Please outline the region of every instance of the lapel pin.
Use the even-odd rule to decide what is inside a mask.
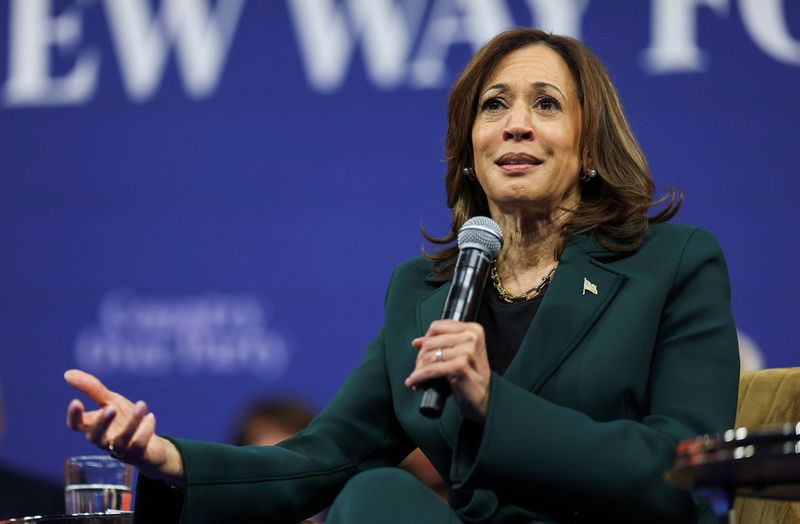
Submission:
[[[597,285],[596,285],[592,283],[585,277],[584,276],[583,286],[583,290],[582,295],[585,295],[587,291],[591,293],[592,294],[597,295],[598,293]]]

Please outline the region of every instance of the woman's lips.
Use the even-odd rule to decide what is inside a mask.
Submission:
[[[498,166],[506,172],[519,172],[527,170],[535,166],[537,164],[531,164],[525,163],[527,164],[507,164]]]
[[[508,153],[501,156],[495,163],[505,171],[510,172],[517,172],[524,171],[532,167],[542,164],[543,161],[531,155],[524,153]]]

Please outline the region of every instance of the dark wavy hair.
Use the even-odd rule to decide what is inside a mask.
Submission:
[[[579,203],[565,222],[555,256],[560,257],[567,239],[581,233],[590,233],[599,244],[611,251],[621,253],[632,252],[641,245],[649,224],[668,221],[677,213],[683,201],[683,194],[670,188],[662,198],[654,199],[654,185],[649,168],[642,151],[631,131],[615,88],[607,71],[597,56],[578,40],[529,28],[518,28],[498,34],[477,52],[457,80],[450,94],[445,152],[447,166],[445,180],[448,208],[452,211],[451,232],[439,238],[430,235],[421,227],[424,238],[436,245],[451,244],[457,237],[458,231],[465,221],[474,216],[490,216],[487,197],[476,179],[463,175],[463,169],[473,165],[471,133],[478,110],[480,90],[501,60],[515,50],[534,45],[545,45],[559,54],[569,68],[576,87],[582,114],[580,149],[582,170],[595,169],[599,175],[588,181],[581,182]],[[452,263],[458,252],[457,246],[448,246],[425,256],[433,262],[434,274],[445,281],[452,273]],[[648,210],[662,203],[664,208],[653,216],[648,216]]]

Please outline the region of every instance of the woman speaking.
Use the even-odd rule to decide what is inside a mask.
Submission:
[[[65,379],[101,406],[89,412],[78,399],[69,403],[68,427],[83,432],[92,443],[140,469],[135,518],[137,522],[296,522],[331,504],[329,523],[712,522],[714,516],[690,494],[663,481],[679,440],[733,426],[738,382],[737,338],[730,308],[728,276],[723,256],[714,238],[702,229],[665,224],[679,209],[682,197],[673,192],[657,200],[648,166],[629,127],[609,75],[596,56],[576,40],[531,29],[518,29],[500,34],[478,51],[456,82],[449,101],[445,182],[453,227],[445,238],[426,237],[443,249],[398,265],[386,293],[384,326],[330,404],[303,432],[272,447],[236,447],[156,435],[154,417],[143,402],[132,403],[84,372],[69,370]],[[492,264],[475,323],[440,319],[458,250],[449,246],[466,220],[476,216],[489,216],[501,226],[505,242]],[[396,464],[415,447],[420,447],[449,485],[449,506]],[[424,418],[419,411],[422,388],[433,379],[446,380],[452,392],[439,419]]]

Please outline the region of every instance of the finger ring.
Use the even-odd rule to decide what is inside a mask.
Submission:
[[[438,348],[435,352],[434,354],[435,358],[435,362],[440,363],[438,362],[442,362],[443,358],[443,352],[442,348]]]
[[[115,450],[113,442],[109,442],[107,448],[109,454],[113,457],[117,459],[122,459],[123,455],[117,451]]]

